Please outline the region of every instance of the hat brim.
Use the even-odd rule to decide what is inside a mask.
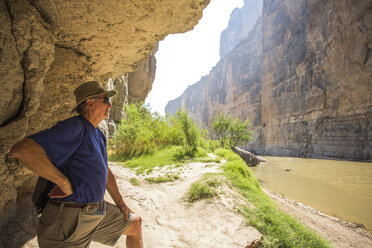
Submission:
[[[72,113],[76,112],[76,110],[79,104],[88,99],[93,98],[98,96],[107,94],[108,98],[113,97],[119,93],[115,90],[109,90],[111,91],[106,91],[102,93],[95,95],[91,95],[86,97],[79,102],[77,104],[70,112],[70,114],[74,114]]]

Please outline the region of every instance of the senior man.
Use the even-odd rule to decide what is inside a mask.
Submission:
[[[78,115],[59,122],[54,126],[25,138],[13,146],[9,155],[16,158],[26,167],[35,173],[53,183],[49,192],[49,200],[41,215],[37,232],[38,241],[41,248],[60,247],[89,247],[91,240],[113,246],[122,234],[127,236],[126,243],[127,247],[143,247],[141,224],[142,220],[131,211],[125,203],[120,193],[114,176],[108,166],[106,147],[106,140],[103,134],[97,127],[100,122],[108,117],[108,113],[111,106],[109,98],[117,94],[117,91],[105,91],[95,80],[82,84],[74,90],[77,105],[71,112],[78,111]],[[103,200],[106,188],[117,206]]]

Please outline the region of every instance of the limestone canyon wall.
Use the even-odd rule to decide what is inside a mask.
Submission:
[[[209,75],[204,77],[197,83],[189,87],[184,94],[167,105],[166,111],[171,113],[179,106],[189,109],[191,115],[206,127],[210,127],[212,120],[218,111],[230,112],[232,116],[251,119],[252,128],[256,130],[255,141],[245,147],[258,154],[273,155],[311,157],[321,157],[372,161],[372,2],[368,0],[355,1],[341,0],[324,1],[320,0],[264,0],[262,10],[262,27],[259,20],[254,30],[244,39],[213,68]],[[252,41],[263,34],[260,43]]]
[[[202,16],[202,11],[208,5],[209,0],[152,1],[148,0],[134,1],[82,1],[74,0],[70,1],[24,0],[0,0],[0,88],[2,95],[0,99],[0,188],[0,226],[7,226],[11,219],[23,211],[18,203],[33,189],[35,178],[30,172],[14,161],[7,160],[5,155],[12,145],[27,135],[48,127],[69,116],[70,111],[74,105],[73,90],[76,86],[87,80],[97,80],[106,85],[108,78],[127,78],[130,86],[129,98],[135,100],[144,100],[151,87],[148,83],[155,67],[154,56],[150,57],[157,45],[167,34],[185,32],[193,28]],[[32,211],[31,206],[24,206],[28,211]],[[136,69],[145,73],[140,76]]]
[[[221,34],[220,41],[220,57],[222,58],[231,51],[238,45],[241,40],[248,36],[248,35],[253,28],[257,19],[261,16],[262,4],[263,0],[244,0],[244,4],[242,8],[238,8],[234,9],[230,16],[228,28],[224,30]]]

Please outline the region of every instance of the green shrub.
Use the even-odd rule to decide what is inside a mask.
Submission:
[[[200,147],[198,147],[196,153],[194,155],[195,158],[202,157],[206,157],[207,155],[207,151],[204,149]]]
[[[177,118],[173,117],[165,117],[161,116],[157,113],[151,113],[147,104],[147,106],[142,103],[136,103],[125,106],[125,116],[121,121],[115,134],[113,139],[109,141],[110,155],[111,160],[121,161],[144,154],[150,154],[156,150],[171,145],[183,145],[183,132],[182,127]]]
[[[185,155],[190,157],[194,157],[195,156],[197,152],[197,148],[199,143],[200,131],[192,119],[191,119],[186,111],[182,111],[180,107],[176,113],[176,117],[178,120],[180,125],[183,132],[184,143]]]
[[[125,106],[125,116],[121,121],[115,134],[113,139],[109,140],[110,160],[120,161],[124,161],[133,157],[152,153],[156,150],[172,145],[177,146],[182,145],[185,152],[185,157],[195,157],[198,151],[197,147],[200,146],[209,151],[208,143],[206,140],[207,134],[207,130],[200,130],[194,122],[188,115],[187,111],[178,110],[175,116],[161,116],[157,113],[151,113],[148,105],[143,105],[143,103],[136,103]]]
[[[220,142],[218,140],[214,140],[210,139],[208,141],[208,147],[211,152],[214,152],[216,149],[221,148]]]

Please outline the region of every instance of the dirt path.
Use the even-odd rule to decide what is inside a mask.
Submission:
[[[225,197],[210,202],[202,201],[191,204],[185,202],[183,198],[188,190],[191,184],[201,178],[202,175],[208,172],[217,172],[217,166],[207,166],[203,163],[191,163],[186,166],[174,169],[173,172],[180,172],[180,179],[172,183],[152,184],[148,184],[142,181],[140,186],[134,186],[129,183],[129,179],[136,176],[135,173],[127,169],[111,165],[111,169],[116,176],[120,190],[128,206],[143,218],[144,243],[146,247],[153,248],[160,248],[172,247],[176,248],[205,247],[245,247],[253,241],[260,238],[260,233],[253,228],[246,225],[244,218],[236,213],[233,209],[233,200]],[[165,167],[162,171],[155,172],[150,176],[157,176],[173,169]],[[125,239],[123,236],[119,241],[115,247],[124,247]],[[90,247],[105,247],[98,244],[94,244]]]

